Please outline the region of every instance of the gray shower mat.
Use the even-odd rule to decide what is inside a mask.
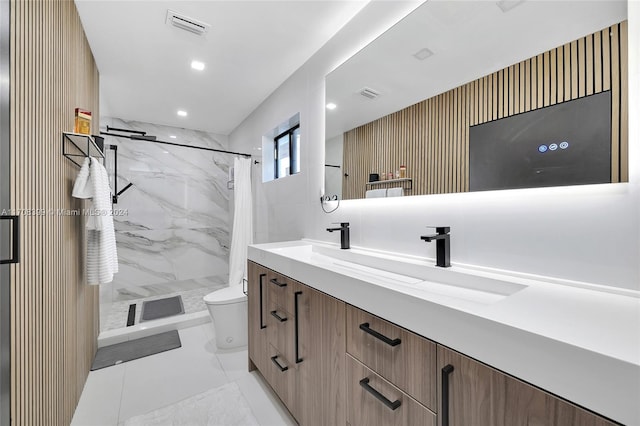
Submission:
[[[180,295],[177,296],[149,301],[143,301],[140,321],[148,321],[173,316],[185,313],[182,299]]]
[[[181,342],[177,329],[154,335],[99,348],[94,359],[91,370],[96,370],[155,354],[181,347]]]

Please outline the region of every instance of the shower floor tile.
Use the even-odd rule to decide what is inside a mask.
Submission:
[[[221,285],[214,286],[185,291],[179,291],[174,293],[164,294],[157,296],[124,301],[115,302],[108,304],[101,304],[100,308],[101,318],[100,326],[101,332],[104,331],[118,329],[126,327],[129,309],[129,305],[136,304],[136,315],[135,324],[139,324],[141,315],[142,302],[152,300],[181,295],[184,308],[186,314],[203,311],[207,309],[202,299],[206,294],[224,287]]]

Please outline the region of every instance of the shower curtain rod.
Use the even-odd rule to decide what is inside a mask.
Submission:
[[[152,142],[157,143],[176,146],[180,147],[197,149],[216,152],[241,156],[250,158],[253,156],[250,154],[236,152],[205,147],[193,146],[158,140],[156,140],[154,136],[138,135],[125,135],[112,133],[101,131],[100,134],[103,135],[127,138],[133,140]]]

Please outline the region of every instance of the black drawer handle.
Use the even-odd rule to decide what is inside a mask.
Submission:
[[[287,283],[282,283],[278,282],[276,278],[273,278],[269,281],[273,284],[277,285],[279,287],[286,287],[287,285]]]
[[[374,330],[369,327],[369,323],[364,323],[360,324],[359,328],[365,332],[373,336],[387,344],[393,347],[399,345],[401,342],[401,338],[391,339]]]
[[[440,415],[442,419],[441,426],[449,426],[449,375],[454,371],[454,367],[450,364],[449,364],[442,368],[441,372],[442,390],[442,406]]]
[[[304,360],[299,356],[299,301],[298,297],[302,294],[301,290],[294,293],[294,302],[295,316],[294,320],[295,332],[294,336],[295,338],[295,360],[296,364],[300,363]]]
[[[19,263],[20,245],[20,217],[16,215],[0,215],[0,220],[10,220],[12,223],[12,250],[10,259],[0,260],[0,264],[15,264]]]
[[[263,278],[267,275],[265,274],[260,274],[259,278],[260,294],[260,329],[265,329],[267,325],[263,323]]]
[[[386,406],[392,410],[395,410],[401,406],[401,401],[397,400],[392,402],[379,392],[375,389],[369,385],[369,378],[365,378],[359,381],[360,384],[364,389],[386,405]]]
[[[287,366],[283,366],[277,361],[278,355],[271,357],[272,362],[278,367],[281,372],[287,371],[288,369],[288,367]]]
[[[282,322],[288,321],[286,317],[282,317],[278,315],[276,310],[272,311],[269,313],[279,321]]]

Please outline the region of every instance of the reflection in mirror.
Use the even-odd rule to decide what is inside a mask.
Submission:
[[[341,193],[342,199],[400,195],[413,195],[527,187],[627,181],[627,40],[626,1],[544,2],[523,1],[505,12],[494,2],[460,1],[430,1],[425,3],[326,77],[326,101],[336,105],[326,111],[326,142],[325,193]],[[481,169],[496,170],[499,182],[489,185],[475,182]],[[476,149],[485,144],[483,157],[470,156],[470,143]],[[579,100],[596,98],[609,99],[586,107]],[[592,169],[583,164],[598,164],[597,177],[588,175]],[[514,176],[521,172],[531,174],[514,181]],[[580,179],[564,178],[575,175],[580,168]],[[597,131],[582,131],[595,124]],[[525,166],[513,171],[514,162]],[[404,166],[404,179],[400,178],[400,166]],[[552,123],[559,113],[565,118]],[[609,129],[596,123],[610,123]]]
[[[343,137],[341,133],[333,138],[326,140],[325,145],[325,194],[330,195],[337,195],[338,199],[343,199],[342,194],[342,184],[343,174],[342,170],[343,150]]]

